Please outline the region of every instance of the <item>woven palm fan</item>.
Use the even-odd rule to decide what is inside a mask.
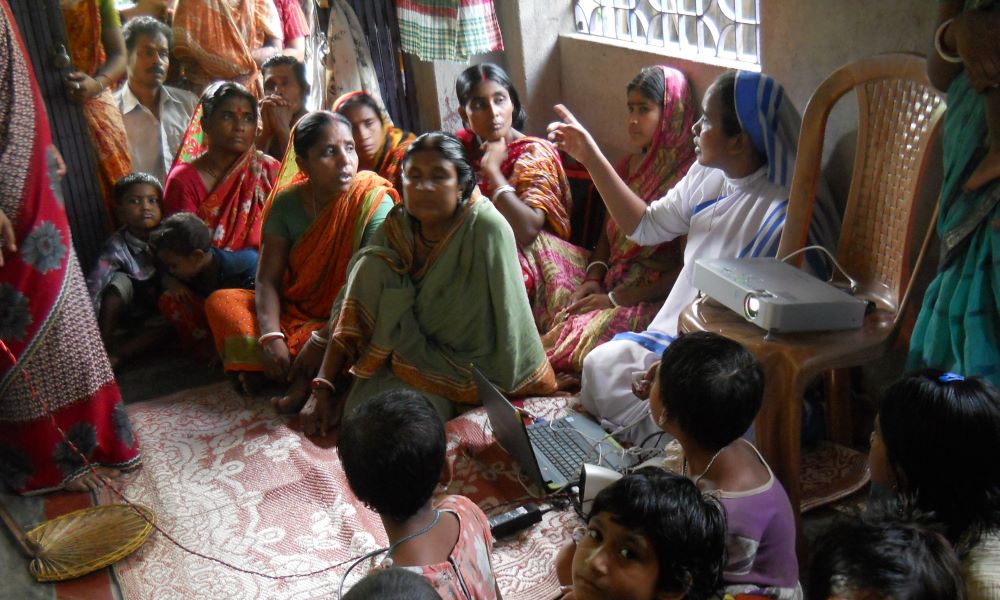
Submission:
[[[151,534],[155,517],[151,509],[140,505],[115,504],[98,506],[75,511],[45,522],[25,533],[0,504],[0,516],[18,543],[24,554],[31,560],[29,568],[34,577],[40,582],[60,581],[77,578],[115,563],[139,548]]]

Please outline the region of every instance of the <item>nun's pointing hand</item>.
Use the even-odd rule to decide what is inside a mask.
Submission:
[[[547,137],[560,149],[566,152],[586,167],[590,164],[599,151],[590,133],[583,127],[572,113],[563,104],[558,104],[553,107],[560,120],[550,123],[547,128]]]

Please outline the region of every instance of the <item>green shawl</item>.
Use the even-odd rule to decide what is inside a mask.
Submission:
[[[545,394],[555,390],[555,380],[535,326],[524,288],[512,229],[495,207],[476,192],[456,215],[455,224],[419,269],[414,266],[413,220],[401,205],[394,208],[368,245],[354,256],[346,283],[330,318],[333,325],[332,342],[344,349],[352,360],[351,373],[355,379],[347,401],[348,410],[364,399],[386,389],[408,387],[424,392],[445,415],[453,410],[449,403],[478,404],[478,395],[468,367],[474,364],[501,390],[512,395]]]

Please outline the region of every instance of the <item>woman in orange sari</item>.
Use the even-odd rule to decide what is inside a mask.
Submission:
[[[290,385],[285,396],[274,401],[281,411],[298,410],[309,394],[309,381],[317,372],[328,337],[326,324],[332,306],[346,278],[348,261],[366,242],[398,200],[398,195],[388,182],[372,172],[357,172],[357,159],[349,121],[337,114],[319,110],[303,117],[295,127],[291,146],[283,161],[279,183],[271,197],[265,219],[256,286],[256,290],[219,290],[207,298],[205,307],[209,323],[226,371],[237,374],[245,392],[253,393],[261,382],[253,373],[264,373],[270,380]]]
[[[66,27],[70,57],[73,69],[66,75],[64,83],[70,98],[82,105],[97,160],[98,180],[108,214],[114,220],[114,208],[111,190],[116,181],[131,172],[131,159],[126,132],[122,116],[111,94],[111,89],[125,75],[127,59],[120,21],[114,0],[59,0]]]
[[[483,195],[489,198],[512,227],[517,243],[525,286],[536,324],[540,332],[549,331],[557,314],[567,303],[572,292],[582,280],[588,252],[569,243],[572,202],[569,186],[558,152],[549,141],[520,133],[525,117],[517,92],[505,71],[496,65],[486,63],[470,67],[461,74],[456,83],[459,112],[466,127],[456,134],[463,144],[477,175],[478,185]]]
[[[340,97],[333,106],[333,110],[345,116],[351,123],[359,160],[359,170],[368,170],[373,171],[391,182],[397,190],[401,190],[402,160],[407,147],[415,138],[414,134],[395,127],[385,110],[371,95],[362,91],[354,91]]]
[[[641,246],[629,240],[608,214],[596,248],[591,256],[583,283],[573,292],[570,303],[551,329],[542,336],[552,367],[559,372],[580,373],[585,356],[596,346],[607,341],[620,331],[644,331],[658,311],[683,265],[684,237],[656,246]],[[697,111],[687,79],[680,71],[664,66],[644,68],[627,86],[628,118],[626,122],[631,152],[615,166],[626,185],[647,203],[660,198],[683,177],[696,158],[690,133]]]
[[[245,86],[259,99],[263,94],[259,67],[269,57],[281,52],[283,37],[280,18],[272,0],[185,0],[178,2],[173,18],[173,53],[179,62],[192,91],[199,94],[212,82],[221,80],[234,81]]]

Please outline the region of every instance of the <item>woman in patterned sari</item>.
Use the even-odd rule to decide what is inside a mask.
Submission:
[[[185,211],[196,213],[213,231],[213,245],[224,250],[238,250],[259,247],[261,226],[265,203],[273,187],[279,168],[279,162],[254,147],[258,117],[258,105],[247,89],[237,83],[221,82],[209,87],[203,95],[180,146],[177,157],[164,186],[164,215]]]
[[[225,250],[258,249],[261,243],[261,229],[266,201],[275,185],[280,163],[254,146],[258,116],[258,104],[244,87],[232,82],[219,82],[205,91],[182,141],[177,158],[167,177],[163,202],[165,216],[179,212],[193,212],[212,229],[212,245]],[[172,324],[186,353],[207,357],[212,354],[203,300],[184,291],[183,286],[172,286],[172,277],[165,277],[165,291],[158,300],[159,311]]]
[[[587,252],[567,242],[570,234],[569,216],[572,206],[569,184],[557,151],[548,141],[520,133],[525,117],[516,91],[507,74],[498,66],[485,63],[470,67],[461,74],[456,83],[459,111],[466,128],[457,133],[477,174],[478,185],[483,195],[489,198],[512,227],[518,247],[524,282],[537,327],[544,332],[550,329],[558,312],[565,307],[573,291],[583,279]]]
[[[339,421],[339,413],[382,391],[407,387],[424,393],[445,419],[454,414],[457,405],[475,405],[479,399],[469,368],[473,363],[502,391],[518,395],[551,393],[555,388],[554,376],[531,320],[516,259],[514,237],[502,214],[475,190],[475,176],[459,141],[449,133],[433,132],[418,137],[408,148],[404,161],[404,203],[392,211],[369,245],[356,255],[348,271],[348,279],[331,313],[332,334],[309,400],[300,413],[305,434],[325,433]],[[349,372],[354,382],[342,376]]]
[[[375,172],[392,183],[397,190],[401,190],[402,160],[406,148],[415,138],[414,134],[395,127],[385,110],[373,97],[362,91],[355,91],[342,96],[335,102],[333,110],[345,116],[351,123],[359,159],[359,170],[369,170]]]
[[[71,441],[105,477],[139,466],[138,445],[97,330],[97,326],[71,240],[67,217],[50,174],[55,161],[48,122],[26,51],[6,2],[0,2],[0,112],[8,117],[0,133],[0,157],[6,173],[0,179],[0,308],[0,397],[0,489],[23,493],[37,493],[62,488],[84,492],[101,484],[70,446]],[[47,405],[55,422],[67,434],[64,440],[45,411]]]
[[[131,157],[123,118],[110,92],[114,85],[125,75],[127,59],[120,21],[114,0],[59,0],[66,28],[69,53],[73,68],[65,77],[65,86],[70,98],[82,105],[90,136],[96,155],[98,180],[108,214],[113,223],[115,214],[112,193],[113,184],[131,171]]]
[[[990,65],[1000,64],[1000,57],[994,47],[982,45],[982,40],[994,39],[1000,23],[1000,11],[967,10],[971,2],[950,0],[940,4],[940,20],[955,19],[940,30],[941,46],[957,49],[958,63],[945,61],[938,51],[931,50],[928,59],[928,73],[936,87],[947,92],[948,105],[943,136],[944,171],[937,227],[943,246],[944,261],[939,272],[928,288],[911,339],[908,369],[929,367],[981,377],[1000,387],[1000,179],[995,179],[972,191],[964,191],[963,186],[987,150],[987,118],[983,90],[1000,86],[1000,76],[989,80]]]
[[[253,393],[261,382],[260,372],[273,381],[289,385],[286,396],[274,399],[278,410],[298,411],[308,395],[308,384],[318,368],[328,336],[326,324],[331,307],[346,279],[348,261],[369,239],[399,198],[388,182],[372,172],[357,172],[357,159],[349,122],[339,114],[320,111],[307,114],[296,124],[291,145],[283,161],[280,177],[266,214],[255,290],[219,290],[207,298],[205,307],[217,348],[227,372],[236,374],[246,392]]]
[[[585,356],[597,345],[607,341],[618,332],[644,330],[658,311],[683,265],[684,237],[657,246],[642,246],[630,241],[608,214],[597,245],[591,257],[583,284],[573,292],[566,310],[557,319],[553,328],[543,335],[543,343],[555,371],[579,373]],[[615,168],[624,182],[647,204],[663,196],[686,172],[695,159],[694,146],[690,133],[697,110],[686,77],[680,71],[664,66],[644,68],[627,86],[627,127],[632,153],[618,163]]]
[[[173,55],[177,58],[192,92],[199,94],[212,82],[224,80],[236,82],[246,87],[259,99],[263,94],[259,67],[268,57],[281,52],[283,35],[280,17],[272,0],[183,0],[178,2],[173,18]]]

